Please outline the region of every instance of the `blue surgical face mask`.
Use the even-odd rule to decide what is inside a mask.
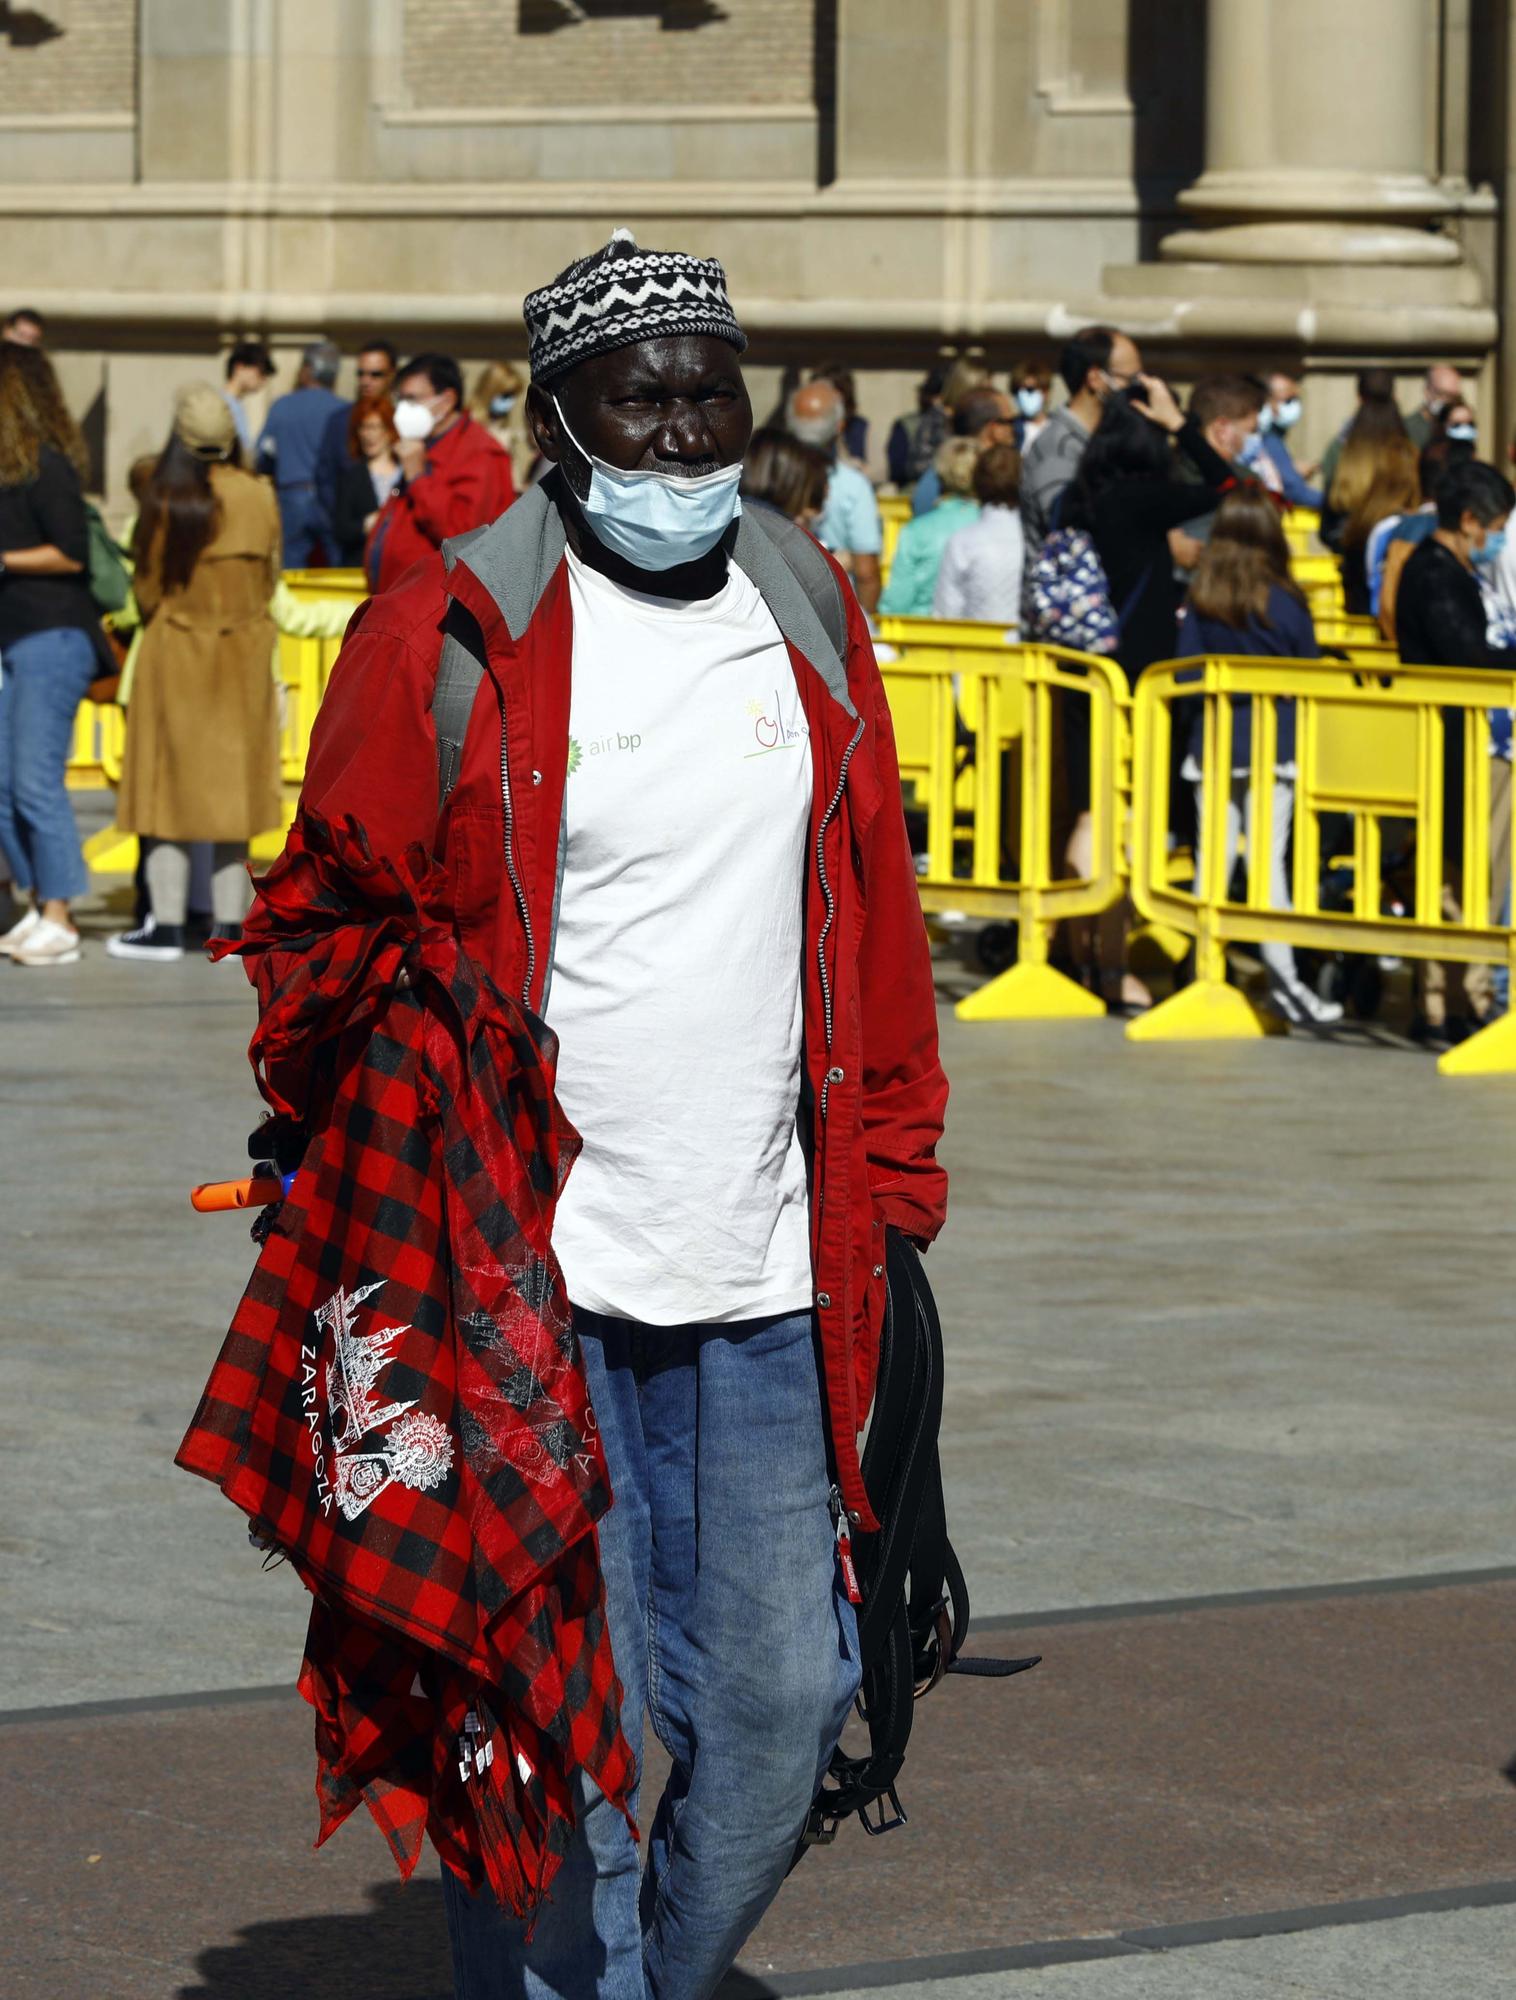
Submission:
[[[1481,567],[1491,566],[1498,560],[1506,544],[1506,529],[1488,531],[1482,545],[1471,549],[1470,554],[1474,564]]]
[[[1299,420],[1302,413],[1302,405],[1300,397],[1290,397],[1265,413],[1269,418],[1271,427],[1281,432],[1289,431]]]
[[[699,559],[713,549],[740,511],[741,463],[689,478],[649,469],[621,470],[587,452],[569,428],[555,396],[553,403],[565,435],[591,467],[589,491],[578,501],[590,528],[603,545],[641,570],[664,571]]]
[[[1256,463],[1262,451],[1262,435],[1255,429],[1246,436],[1237,454],[1238,462],[1248,468]]]
[[[1448,440],[1458,442],[1468,442],[1472,443],[1477,441],[1477,428],[1472,424],[1461,424],[1448,425],[1444,434]]]
[[[1029,420],[1034,419],[1041,413],[1044,406],[1044,393],[1037,387],[1023,387],[1016,390],[1016,399],[1021,415]]]
[[[517,397],[511,393],[502,393],[491,398],[488,409],[491,418],[498,421],[506,417],[514,407]]]

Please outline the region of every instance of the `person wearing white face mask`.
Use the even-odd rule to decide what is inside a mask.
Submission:
[[[1299,381],[1284,370],[1275,370],[1265,378],[1267,400],[1260,414],[1259,426],[1263,450],[1279,474],[1280,488],[1288,505],[1319,511],[1323,498],[1321,489],[1311,483],[1312,466],[1298,467],[1288,440],[1301,419],[1302,407]]]
[[[493,436],[463,408],[463,379],[455,361],[441,354],[423,353],[405,364],[396,376],[394,421],[401,478],[369,536],[363,562],[374,590],[387,590],[417,561],[435,552],[447,539],[494,521],[516,498],[509,456]]]
[[[639,1850],[635,1785],[602,1793],[588,1779],[617,1711],[568,1718],[554,1832],[563,1861],[529,1930],[452,1854],[443,1889],[460,2000],[713,1993],[782,1881],[861,1680],[849,1535],[876,1527],[858,1457],[883,1327],[888,1231],[924,1245],[943,1223],[947,1181],[935,1158],[945,1107],[931,969],[886,702],[863,615],[838,566],[800,527],[738,493],[754,420],[738,359],[746,346],[716,260],[642,248],[624,230],[526,299],[532,437],[551,470],[498,519],[417,564],[355,620],[316,720],[293,847],[354,820],[383,883],[418,854],[437,864],[425,912],[556,1047],[556,1098],[583,1145],[552,1217],[552,1243],[573,1317],[543,1370],[582,1365],[614,1500],[594,1528],[623,1732],[639,1751],[648,1714],[674,1762],[663,1800],[645,1800]],[[498,1754],[478,1826],[500,1848],[513,1827],[515,1758]],[[504,1397],[499,1428],[470,1451],[499,1450],[502,1498],[523,1468]],[[550,1647],[533,1699],[583,1676]],[[416,1746],[423,1762],[455,1755],[454,1736]],[[582,1622],[601,1631],[598,1590]]]

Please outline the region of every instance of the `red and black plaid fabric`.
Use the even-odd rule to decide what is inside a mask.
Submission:
[[[321,1842],[363,1799],[409,1875],[427,1831],[446,1861],[472,1884],[486,1879],[504,1908],[528,1915],[548,1888],[574,1825],[572,1776],[581,1769],[625,1812],[633,1772],[607,1630],[595,1522],[611,1502],[607,1474],[550,1234],[554,1204],[579,1143],[553,1098],[554,1038],[468,961],[442,914],[444,879],[423,849],[377,862],[354,821],[337,828],[306,815],[261,888],[240,947],[262,1004],[250,1053],[266,1100],[315,1134],[270,1231],[177,1462],[215,1481],[293,1563],[315,1597],[300,1686],[316,1713]]]

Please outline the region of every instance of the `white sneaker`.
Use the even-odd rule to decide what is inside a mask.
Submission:
[[[0,936],[0,954],[9,955],[34,932],[41,922],[40,913],[35,907],[26,912],[10,929]]]
[[[79,933],[72,927],[47,919],[40,919],[21,943],[11,949],[14,964],[27,966],[49,966],[76,963],[81,957]]]
[[[1344,1009],[1341,1003],[1325,1000],[1301,979],[1287,980],[1281,976],[1271,974],[1269,981],[1269,996],[1278,1011],[1293,1024],[1315,1027],[1332,1027],[1343,1021]]]

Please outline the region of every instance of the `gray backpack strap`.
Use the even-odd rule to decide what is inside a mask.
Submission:
[[[461,561],[494,597],[513,639],[520,640],[564,552],[564,538],[550,478],[527,491],[493,522],[447,540],[441,550],[449,574]],[[458,779],[469,718],[485,668],[482,633],[468,611],[454,600],[448,611],[432,707],[437,746],[439,813]]]
[[[431,708],[435,733],[438,771],[438,809],[439,815],[458,779],[470,715],[486,669],[477,649],[480,643],[477,626],[456,604],[449,609]]]
[[[794,577],[810,603],[839,661],[847,661],[847,613],[841,585],[821,549],[810,535],[776,508],[764,502],[744,499],[742,519],[761,529]]]

